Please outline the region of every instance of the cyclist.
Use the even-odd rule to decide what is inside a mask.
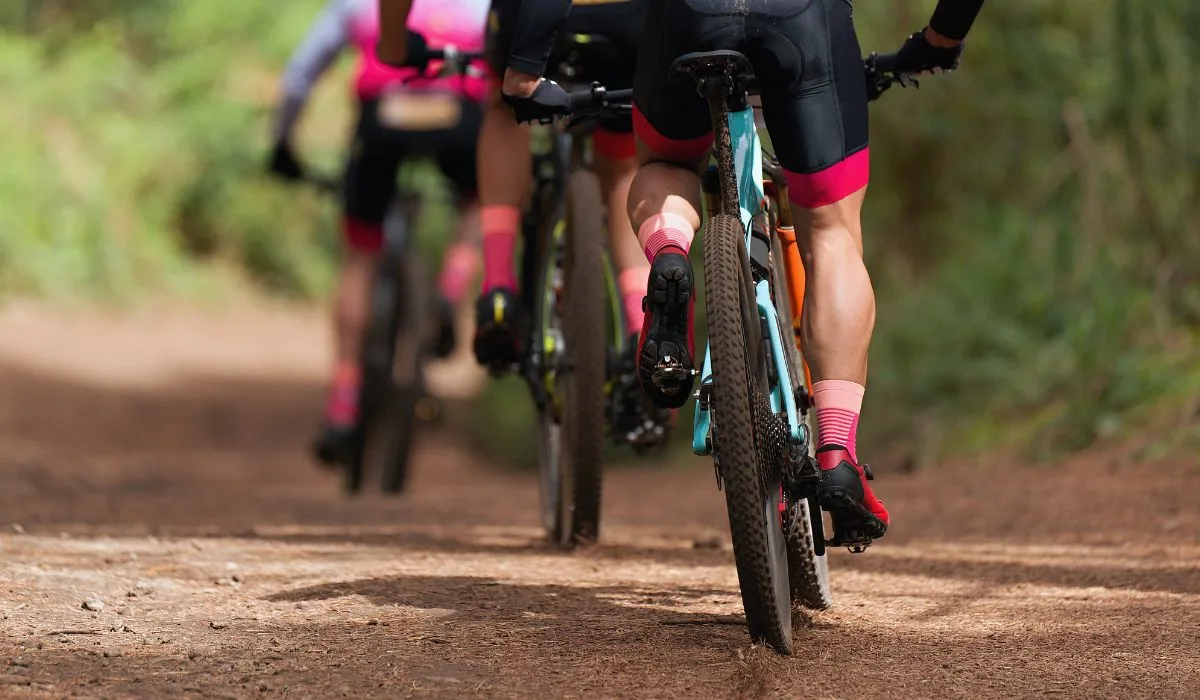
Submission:
[[[453,308],[465,295],[479,267],[477,246],[470,240],[477,227],[475,147],[482,118],[482,102],[489,88],[485,77],[435,78],[434,69],[394,68],[380,63],[374,51],[381,23],[375,0],[330,0],[289,62],[282,79],[283,97],[275,115],[270,170],[285,178],[299,181],[305,174],[290,145],[294,128],[314,84],[343,49],[353,45],[358,55],[353,91],[360,109],[345,171],[343,227],[345,254],[341,267],[334,321],[336,359],[322,430],[313,448],[321,462],[332,463],[341,453],[357,422],[361,348],[369,313],[370,290],[383,240],[383,220],[395,191],[397,169],[405,157],[434,154],[442,172],[467,203],[459,220],[459,240],[446,253],[438,282],[442,299],[441,330],[436,354],[445,357],[453,350]],[[487,0],[416,0],[408,24],[414,41],[437,48],[450,43],[466,52],[482,52]],[[441,122],[418,124],[436,113]]]
[[[512,363],[519,355],[518,319],[512,317],[518,284],[513,261],[518,236],[521,207],[529,193],[531,178],[530,131],[515,120],[512,112],[498,97],[490,103],[484,120],[479,153],[485,269],[483,293],[479,301],[475,349],[481,364]],[[632,87],[640,28],[644,21],[647,0],[611,0],[607,3],[577,7],[564,24],[565,32],[600,35],[612,43],[613,61],[605,67],[604,74],[587,76],[615,88]],[[627,117],[603,118],[594,134],[595,166],[609,210],[622,212],[637,166],[631,120]],[[630,335],[636,334],[642,325],[642,304],[649,267],[625,216],[607,217],[610,244]],[[492,0],[489,27],[489,60],[497,77],[503,74],[514,37],[521,0]],[[563,52],[554,51],[547,57],[557,62]]]
[[[517,297],[519,284],[513,259],[519,239],[522,206],[528,197],[532,178],[529,130],[517,121],[498,93],[486,108],[479,146],[479,187],[482,210],[484,271],[483,292],[477,304],[475,352],[481,365],[502,367],[518,360],[521,352]],[[637,53],[649,0],[607,0],[575,8],[565,22],[566,33],[599,35],[611,43],[611,61],[595,74],[586,76],[613,89],[632,88]],[[593,136],[594,164],[610,212],[623,212],[638,166],[631,118],[623,116],[602,118]],[[607,216],[609,240],[628,333],[632,338],[626,363],[633,367],[636,338],[643,325],[643,300],[650,268],[626,215]],[[497,77],[503,75],[513,41],[522,0],[492,0],[488,26],[488,59]],[[385,21],[379,55],[396,66],[405,62],[404,35],[389,30],[402,28],[408,0],[379,0]],[[616,433],[634,435],[645,426],[640,415],[622,415]],[[547,59],[557,64],[565,54],[556,43],[541,64],[526,66],[526,70],[540,70]],[[661,424],[672,419],[665,411],[655,411],[654,421]],[[632,411],[645,410],[634,403],[626,407]]]
[[[787,178],[809,287],[803,312],[803,342],[814,380],[813,395],[819,422],[818,452],[823,503],[828,504],[837,532],[859,530],[881,538],[889,525],[889,514],[867,484],[872,474],[859,463],[855,442],[867,371],[867,355],[875,314],[874,292],[862,258],[860,214],[868,178],[867,94],[849,0],[651,0],[635,85],[635,129],[642,166],[631,188],[627,210],[651,264],[649,288],[665,292],[649,297],[638,362],[640,379],[650,397],[666,407],[686,402],[693,380],[654,384],[654,369],[670,361],[694,367],[692,270],[686,256],[700,223],[699,172],[708,163],[712,134],[707,108],[692,84],[671,82],[668,70],[675,59],[686,52],[731,49],[747,54],[760,80],[763,116]],[[554,34],[570,8],[571,0],[542,0],[521,4],[521,21],[502,87],[519,121],[566,113],[569,102],[563,88],[541,77]],[[984,0],[940,0],[927,27],[909,36],[897,56],[897,70],[913,72],[956,68],[962,44]]]

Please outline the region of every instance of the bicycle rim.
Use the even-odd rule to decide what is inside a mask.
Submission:
[[[557,543],[563,540],[564,527],[563,516],[562,432],[559,415],[560,411],[555,398],[556,364],[559,351],[564,344],[559,309],[559,293],[562,283],[562,261],[565,256],[565,240],[562,226],[555,223],[543,255],[536,311],[535,351],[540,356],[538,381],[545,394],[538,418],[538,447],[540,498],[542,523],[549,539]]]
[[[755,377],[762,377],[761,339],[755,342],[759,327],[741,221],[728,214],[716,214],[707,225],[705,244],[705,283],[713,377],[712,406],[716,448],[714,454],[723,481],[736,564],[748,628],[753,640],[765,642],[781,654],[791,653],[791,606],[785,537],[780,519],[781,480],[777,462],[787,434],[769,408],[763,409],[766,400],[757,387]]]

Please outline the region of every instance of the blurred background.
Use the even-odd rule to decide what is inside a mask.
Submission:
[[[866,245],[880,302],[863,441],[891,463],[911,467],[957,455],[1002,449],[1045,460],[1102,441],[1152,435],[1149,457],[1200,445],[1195,419],[1200,375],[1195,349],[1200,308],[1199,140],[1193,127],[1200,95],[1194,67],[1200,62],[1200,6],[1185,0],[1027,0],[989,4],[969,42],[960,72],[922,81],[920,90],[893,90],[872,107],[873,182],[866,209]],[[235,307],[263,297],[316,308],[329,296],[337,247],[335,202],[279,183],[265,175],[268,122],[282,66],[324,3],[320,0],[266,3],[225,0],[11,0],[0,10],[0,223],[0,300],[37,299],[70,306],[133,307],[167,299],[186,305]],[[307,161],[334,174],[340,168],[350,126],[349,55],[322,82],[303,119],[299,147]],[[492,452],[528,465],[528,401],[518,381],[491,382],[471,409],[494,440],[512,440]],[[863,50],[892,51],[927,15],[921,2],[863,2],[856,10]],[[430,209],[422,240],[431,255],[448,236],[448,200]]]

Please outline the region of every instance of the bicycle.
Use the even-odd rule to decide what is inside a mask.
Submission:
[[[804,273],[791,225],[786,182],[778,162],[762,148],[749,98],[758,85],[748,58],[735,51],[690,53],[676,59],[671,68],[673,77],[693,79],[708,103],[715,136],[713,149],[716,162],[701,177],[708,220],[704,227],[704,281],[708,319],[708,335],[696,398],[692,452],[712,457],[718,488],[724,490],[742,599],[750,635],[783,654],[790,654],[792,604],[818,609],[831,605],[826,547],[843,546],[860,553],[872,542],[864,533],[834,533],[834,539],[826,540],[818,493],[820,474],[813,454],[814,415],[809,398],[810,380],[799,342]],[[893,85],[910,86],[917,81],[894,70],[894,56],[872,54],[863,61],[871,101]],[[792,322],[793,340],[785,343],[780,318]]]
[[[332,457],[343,469],[343,488],[350,495],[361,492],[367,472],[378,470],[383,493],[399,494],[407,485],[416,435],[420,426],[435,423],[442,416],[442,404],[428,392],[423,365],[432,356],[444,356],[452,339],[439,332],[433,279],[414,247],[423,201],[411,172],[402,169],[397,193],[384,220],[384,243],[371,291],[370,314],[360,362],[362,376],[358,418],[345,451]],[[439,77],[470,74],[472,62],[483,57],[479,54],[459,51],[455,46],[426,50],[412,60],[419,67],[431,61],[443,61]],[[307,178],[311,184],[340,192],[340,187],[328,178]]]
[[[597,177],[591,169],[590,135],[595,125],[594,117],[631,113],[632,90],[608,92],[602,89],[578,96],[574,109],[587,114],[535,132],[533,160],[533,195],[522,217],[519,316],[527,322],[520,362],[512,366],[490,368],[493,374],[511,370],[524,379],[537,411],[539,480],[542,523],[550,541],[567,548],[595,542],[599,535],[603,452],[606,431],[615,444],[630,445],[640,454],[662,447],[667,437],[664,422],[646,416],[637,426],[617,428],[632,402],[643,396],[632,371],[619,362],[627,353],[622,304],[606,249],[605,210]],[[558,76],[571,82],[587,71],[575,68],[597,58],[606,41],[597,35],[577,35],[570,38],[570,52]]]

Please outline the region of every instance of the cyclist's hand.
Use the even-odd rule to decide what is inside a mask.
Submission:
[[[423,35],[410,29],[407,32],[407,48],[406,57],[403,65],[406,67],[411,67],[423,70],[428,66],[429,60],[429,48],[428,43]]]
[[[511,109],[518,123],[537,121],[543,123],[547,123],[558,117],[569,115],[571,111],[571,101],[569,93],[554,81],[543,78],[533,92],[527,97],[502,94],[502,99]]]
[[[377,43],[375,53],[376,57],[380,62],[393,67],[412,67],[424,69],[429,61],[428,53],[429,49],[428,44],[424,36],[410,29],[406,29],[403,38],[386,47],[388,51],[384,51],[384,45],[381,41]]]
[[[288,181],[296,181],[302,179],[304,175],[304,168],[297,159],[287,141],[280,141],[274,146],[271,156],[269,166],[271,172]]]
[[[895,67],[898,72],[913,74],[936,70],[951,71],[957,68],[963,49],[962,41],[950,46],[935,46],[929,42],[925,29],[911,34],[896,55]]]

